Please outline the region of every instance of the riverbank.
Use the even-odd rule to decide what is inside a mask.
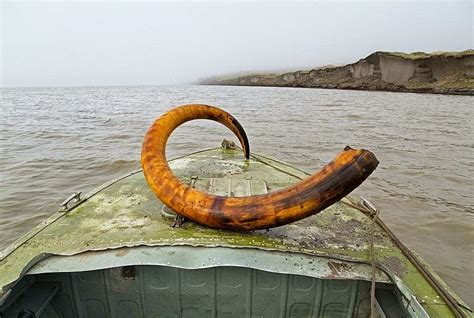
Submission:
[[[278,74],[274,73],[253,74],[234,77],[216,77],[205,80],[199,84],[214,85],[253,86],[293,87],[316,88],[328,88],[385,91],[474,95],[474,49],[460,52],[444,52],[428,53],[420,52],[410,53],[388,52],[376,52],[356,62],[342,66],[328,66]]]

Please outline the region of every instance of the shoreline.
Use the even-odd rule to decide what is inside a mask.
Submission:
[[[299,86],[287,86],[265,85],[255,85],[223,84],[199,83],[198,86],[217,86],[240,87],[267,87],[282,88],[299,89],[303,88],[308,89],[319,89],[342,90],[354,91],[377,92],[405,93],[422,94],[444,95],[459,96],[474,96],[474,92],[443,91],[436,91],[408,89],[398,89],[394,90],[386,89],[371,89],[364,87],[353,87],[349,88],[331,87],[319,87],[315,86],[311,87]]]
[[[342,66],[332,66],[282,73],[261,73],[238,76],[216,77],[205,80],[198,84],[205,85],[241,86],[312,88],[361,90],[370,91],[410,92],[414,93],[433,94],[462,95],[474,96],[474,49],[460,52],[453,52],[425,53],[421,52],[409,53],[387,52],[376,52],[356,62]]]

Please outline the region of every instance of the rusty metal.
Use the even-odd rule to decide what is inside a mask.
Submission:
[[[338,201],[351,192],[365,180],[377,167],[378,161],[373,153],[364,149],[358,150],[347,147],[332,161],[315,174],[290,187],[264,195],[241,197],[227,197],[213,195],[201,192],[180,181],[173,173],[167,162],[165,152],[166,144],[170,135],[177,127],[186,122],[196,119],[209,119],[223,124],[236,134],[242,146],[246,159],[250,156],[248,139],[240,123],[230,114],[216,107],[206,105],[192,104],[174,108],[157,119],[146,134],[143,143],[141,161],[145,177],[152,190],[162,202],[177,213],[198,223],[215,228],[247,231],[275,227],[296,221],[317,213]]]
[[[136,270],[135,266],[131,265],[133,266],[123,266],[121,272],[122,277],[127,280],[134,280],[136,275]]]
[[[376,287],[375,276],[376,264],[374,244],[375,226],[376,222],[378,218],[379,212],[369,201],[362,197],[362,204],[371,210],[373,213],[372,221],[370,227],[370,257],[372,272],[371,287],[370,294],[370,298],[371,318],[376,318],[376,297],[375,293]]]

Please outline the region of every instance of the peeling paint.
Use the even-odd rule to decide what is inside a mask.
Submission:
[[[9,286],[22,276],[28,268],[49,255],[72,255],[88,252],[139,246],[179,246],[228,247],[236,249],[250,249],[320,256],[360,263],[370,264],[369,251],[369,231],[371,219],[361,212],[341,202],[337,203],[319,214],[294,223],[276,228],[245,233],[217,230],[203,227],[188,221],[180,228],[170,228],[171,220],[161,215],[162,205],[148,187],[141,173],[135,173],[103,189],[69,212],[56,214],[51,221],[34,229],[35,234],[6,257],[0,261],[0,296],[7,291]],[[192,175],[197,175],[202,182],[196,183],[204,187],[208,179],[221,177],[247,179],[256,182],[264,180],[270,189],[278,189],[296,182],[305,177],[305,173],[285,164],[262,156],[254,155],[244,163],[240,150],[227,150],[216,149],[197,153],[170,162],[175,174],[183,180],[189,180]],[[377,264],[394,277],[398,277],[415,295],[422,295],[427,303],[440,302],[436,293],[381,228],[377,226],[375,232],[375,251]],[[426,309],[434,317],[451,317],[447,305],[437,305],[436,309]],[[346,270],[339,260],[329,265],[337,272]],[[213,163],[227,161],[226,169],[213,170]],[[243,171],[239,174],[230,174],[236,166]]]

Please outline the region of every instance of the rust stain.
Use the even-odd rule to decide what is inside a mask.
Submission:
[[[128,254],[129,253],[129,249],[120,249],[116,251],[115,256],[120,257],[122,257]]]
[[[328,264],[328,266],[331,270],[331,274],[327,277],[330,278],[337,278],[341,276],[344,272],[347,272],[352,270],[352,267],[348,264],[329,261]]]
[[[327,277],[330,278],[336,278],[340,277],[340,273],[338,269],[338,266],[334,263],[330,261],[328,262],[328,266],[331,270],[331,274]]]

